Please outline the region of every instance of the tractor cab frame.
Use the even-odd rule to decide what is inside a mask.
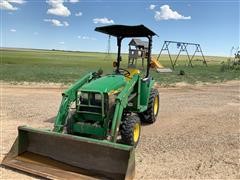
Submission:
[[[157,34],[155,33],[154,32],[143,25],[130,26],[124,25],[113,25],[109,26],[104,26],[95,28],[95,32],[96,31],[107,34],[111,36],[113,36],[117,38],[117,43],[118,49],[116,67],[116,72],[117,74],[121,72],[122,71],[128,71],[119,67],[122,59],[121,56],[121,48],[122,40],[125,38],[140,37],[144,37],[148,38],[148,50],[147,65],[147,69],[145,77],[148,78],[151,65],[151,57],[152,41],[152,37]]]

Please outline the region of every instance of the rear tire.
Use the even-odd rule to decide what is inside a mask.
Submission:
[[[123,145],[124,144],[130,145],[136,147],[138,143],[140,138],[141,128],[141,124],[140,120],[138,116],[134,115],[135,116],[127,116],[123,121],[121,125],[121,129],[120,132]]]
[[[151,91],[149,99],[148,106],[147,110],[141,113],[139,113],[139,115],[141,119],[142,122],[147,123],[154,123],[156,121],[159,110],[159,103],[160,99],[158,90],[156,89],[151,89]]]
[[[66,126],[66,130],[68,135],[69,134],[73,135],[74,134],[73,129],[73,125],[75,122],[75,121],[72,114],[71,115],[69,114],[66,120],[67,121]]]

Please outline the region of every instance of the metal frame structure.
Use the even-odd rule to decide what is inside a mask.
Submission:
[[[111,48],[111,35],[109,35],[108,38],[107,50],[107,54],[110,54]]]
[[[189,64],[192,68],[193,67],[192,62],[197,52],[200,52],[202,56],[203,60],[203,65],[204,63],[207,67],[207,63],[202,51],[200,44],[184,42],[170,41],[164,41],[164,43],[160,52],[157,58],[158,62],[163,51],[167,51],[168,53],[169,58],[173,69],[175,69],[175,66],[179,57],[181,53],[182,52],[186,52],[188,59],[188,66]],[[177,48],[179,48],[180,49],[175,59],[173,59],[170,52],[169,47],[170,44],[177,44]],[[193,54],[194,55],[189,55],[189,53],[187,49],[188,46],[195,46],[196,49],[195,50]]]
[[[137,62],[140,58],[142,61],[142,65],[141,63],[143,70],[144,68],[144,62],[147,57],[148,59],[148,43],[147,41],[143,41],[140,39],[133,38],[129,43],[128,45],[129,45],[128,63],[128,67],[132,67],[133,64],[136,68],[137,66]]]
[[[111,48],[111,35],[109,35],[108,38],[107,42],[107,46],[105,55],[104,60],[111,60],[111,52],[110,54]]]

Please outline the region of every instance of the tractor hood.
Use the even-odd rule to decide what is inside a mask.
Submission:
[[[112,91],[118,90],[120,88],[124,87],[126,83],[125,77],[122,75],[109,75],[102,77],[98,79],[94,80],[89,83],[82,86],[80,90],[83,91],[90,91],[99,92],[108,93]]]

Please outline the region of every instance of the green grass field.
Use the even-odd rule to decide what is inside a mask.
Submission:
[[[112,62],[115,58],[116,54],[111,54],[111,58],[105,58],[106,54],[102,53],[86,52],[71,52],[59,51],[37,50],[2,49],[0,52],[1,57],[0,76],[0,80],[15,83],[20,83],[24,81],[31,82],[45,82],[68,83],[74,82],[76,80],[86,73],[92,71],[96,71],[100,68],[104,69],[104,73],[112,73]],[[208,62],[208,67],[206,67],[199,61],[193,61],[194,68],[186,66],[186,56],[181,56],[174,72],[172,73],[163,73],[159,74],[152,69],[151,74],[159,83],[164,85],[173,84],[179,82],[184,82],[193,84],[200,82],[210,82],[215,83],[230,80],[240,80],[240,71],[234,70],[222,72],[220,70],[222,61],[226,61],[228,59],[224,57],[205,57]],[[161,64],[167,67],[171,67],[168,56],[162,56],[160,60]],[[123,67],[126,67],[127,63],[127,57],[126,53],[123,57]],[[178,75],[180,70],[184,70],[186,74],[182,76]],[[196,59],[200,59],[200,57],[196,57]]]

